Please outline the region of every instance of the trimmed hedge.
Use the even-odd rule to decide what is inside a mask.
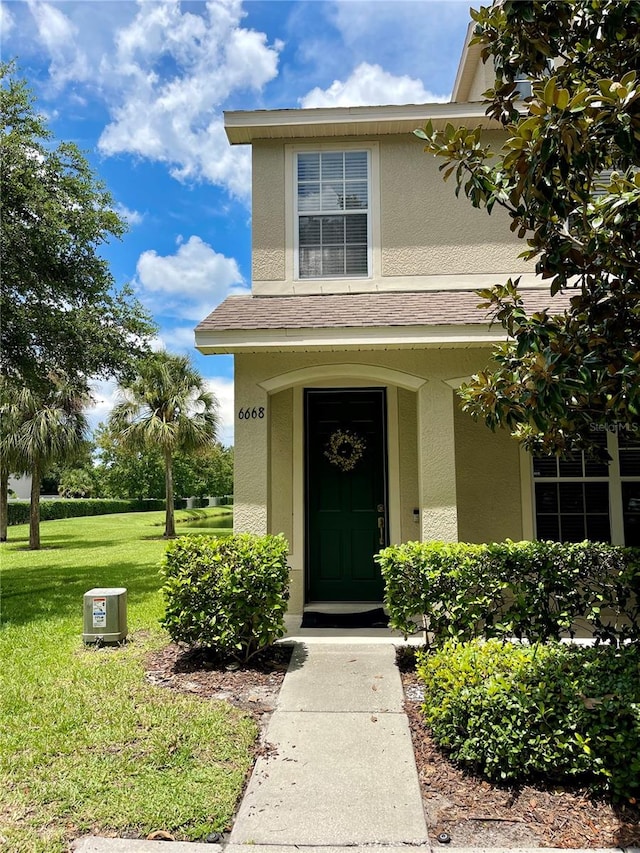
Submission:
[[[166,612],[163,624],[174,641],[208,649],[221,658],[231,657],[244,662],[285,634],[284,616],[287,608],[289,577],[287,558],[288,545],[283,536],[237,534],[224,538],[199,536],[179,538],[168,545],[161,571],[164,581],[163,591],[166,602]]]
[[[160,511],[165,509],[165,501],[160,499],[57,499],[55,500],[41,500],[40,505],[40,520],[45,521],[49,520],[130,512]],[[30,503],[25,501],[13,501],[8,504],[8,524],[13,525],[29,523]],[[186,509],[186,499],[179,498],[173,502],[176,509]]]
[[[427,626],[429,643],[438,646],[451,637],[466,641],[478,636],[487,638],[513,636],[534,641],[556,640],[567,634],[574,636],[577,620],[597,640],[618,644],[628,641],[640,642],[640,549],[622,548],[600,543],[510,542],[480,545],[462,543],[412,542],[384,549],[377,556],[386,585],[385,602],[390,615],[390,625],[408,634]]]
[[[419,652],[417,672],[426,687],[423,711],[435,739],[455,761],[496,781],[580,782],[596,790],[607,790],[620,800],[640,794],[640,649],[636,647],[549,645],[527,646],[495,640],[460,643],[448,641],[439,652]]]

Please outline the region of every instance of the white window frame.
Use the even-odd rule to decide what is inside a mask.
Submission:
[[[608,475],[603,477],[588,476],[582,477],[535,477],[533,469],[534,461],[530,456],[531,501],[533,538],[538,539],[537,531],[536,488],[536,483],[608,483],[609,503],[610,540],[612,545],[625,545],[622,493],[622,483],[631,482],[638,482],[639,478],[635,476],[621,476],[618,451],[618,441],[616,432],[607,431],[607,449],[611,459],[608,469]]]
[[[355,140],[350,142],[297,144],[285,146],[285,160],[286,242],[286,270],[287,278],[311,289],[321,288],[323,284],[330,286],[345,282],[366,282],[379,277],[381,266],[380,237],[380,184],[379,147],[377,142]],[[299,239],[297,197],[297,154],[304,153],[342,152],[365,151],[368,156],[368,182],[369,198],[367,230],[367,263],[368,271],[366,275],[311,277],[301,277],[299,269]],[[301,215],[310,215],[311,212],[305,212]]]

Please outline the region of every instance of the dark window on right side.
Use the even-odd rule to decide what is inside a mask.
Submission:
[[[591,460],[582,452],[569,459],[537,455],[533,460],[535,490],[536,537],[541,540],[549,540],[565,542],[579,542],[586,539],[603,542],[611,542],[611,529],[609,503],[609,473],[607,464]],[[600,433],[599,439],[600,446],[606,446],[606,433]]]
[[[627,546],[640,546],[640,434],[628,431],[619,433],[618,440],[618,452],[622,494],[622,507],[625,542]]]
[[[617,544],[640,547],[640,432],[622,427],[614,433],[598,432],[598,442],[603,447],[607,447],[612,460],[610,464],[595,461],[580,453],[567,460],[546,456],[533,457],[533,467],[535,498],[535,534],[537,539],[570,542],[585,540],[611,542],[614,529]]]

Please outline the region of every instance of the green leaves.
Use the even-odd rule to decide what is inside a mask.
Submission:
[[[288,597],[289,571],[287,560],[288,545],[282,536],[253,536],[249,534],[239,534],[228,538],[218,540],[204,537],[191,537],[176,540],[168,546],[161,572],[164,579],[163,591],[166,602],[166,613],[163,623],[173,640],[210,649],[219,656],[245,661],[285,634],[284,617]]]
[[[415,620],[420,617],[428,627],[428,644],[437,647],[450,637],[466,641],[481,636],[486,638],[515,636],[537,642],[560,638],[563,633],[571,633],[576,620],[585,619],[592,636],[599,640],[619,644],[629,640],[640,644],[640,551],[596,543],[507,542],[484,545],[463,543],[413,542],[384,549],[377,556],[385,582],[385,603],[389,610],[392,626],[408,635],[421,627]]]
[[[173,457],[178,451],[191,452],[211,448],[215,441],[218,421],[217,402],[202,377],[192,365],[188,356],[180,356],[158,351],[140,362],[138,377],[120,387],[122,399],[112,411],[109,422],[110,431],[126,446],[134,451],[158,450],[163,454],[165,473],[166,525],[165,535],[169,537],[175,535],[173,515]]]
[[[493,640],[477,641],[466,643],[449,641],[436,653],[421,653],[418,658],[418,673],[425,686],[424,714],[436,741],[447,749],[453,759],[491,779],[521,783],[534,780],[586,783],[593,791],[610,791],[620,801],[640,793],[640,721],[636,710],[640,701],[640,653],[637,647],[574,647],[563,645],[525,646]]]
[[[482,45],[482,59],[492,58],[496,73],[495,85],[486,94],[487,114],[505,129],[505,141],[499,153],[489,150],[479,129],[446,127],[438,132],[430,121],[417,135],[426,142],[425,151],[443,159],[442,170],[473,205],[490,213],[496,204],[509,213],[511,231],[527,243],[521,256],[531,262],[540,278],[548,281],[551,296],[574,291],[569,309],[541,318],[528,318],[512,287],[496,288],[488,306],[514,343],[496,354],[496,366],[475,378],[462,392],[465,410],[494,428],[505,427],[529,447],[537,443],[559,452],[589,444],[592,424],[632,423],[640,410],[640,166],[640,32],[640,3],[635,0],[577,0],[570,2],[513,3],[507,0],[475,12],[474,43]],[[533,97],[517,100],[515,79],[530,78]]]
[[[1,308],[2,314],[1,340],[5,375],[36,388],[51,370],[85,380],[95,376],[126,376],[137,357],[147,349],[146,344],[155,328],[129,286],[116,291],[108,265],[100,250],[106,242],[123,234],[126,226],[114,211],[112,198],[75,145],[65,142],[55,144],[43,117],[34,110],[33,98],[23,82],[16,77],[13,64],[0,63],[0,180],[3,189],[0,222],[3,252]]]

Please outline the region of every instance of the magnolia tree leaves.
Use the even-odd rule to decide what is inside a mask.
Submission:
[[[496,77],[494,87],[485,94],[488,115],[501,124],[507,135],[501,150],[492,150],[478,129],[456,128],[435,129],[431,123],[415,133],[425,142],[425,150],[444,159],[441,170],[474,205],[489,212],[497,205],[508,212],[512,231],[527,244],[522,254],[549,283],[551,296],[567,291],[571,296],[568,309],[542,313],[529,315],[524,307],[518,278],[481,292],[482,304],[508,332],[510,342],[498,348],[492,365],[461,390],[464,408],[492,428],[507,427],[530,451],[561,452],[592,447],[597,426],[625,428],[640,426],[640,26],[640,3],[635,0],[572,0],[568,2],[505,0],[471,13],[476,23],[472,44],[480,44],[483,61],[493,61]],[[532,95],[521,100],[515,80],[530,79]]]

